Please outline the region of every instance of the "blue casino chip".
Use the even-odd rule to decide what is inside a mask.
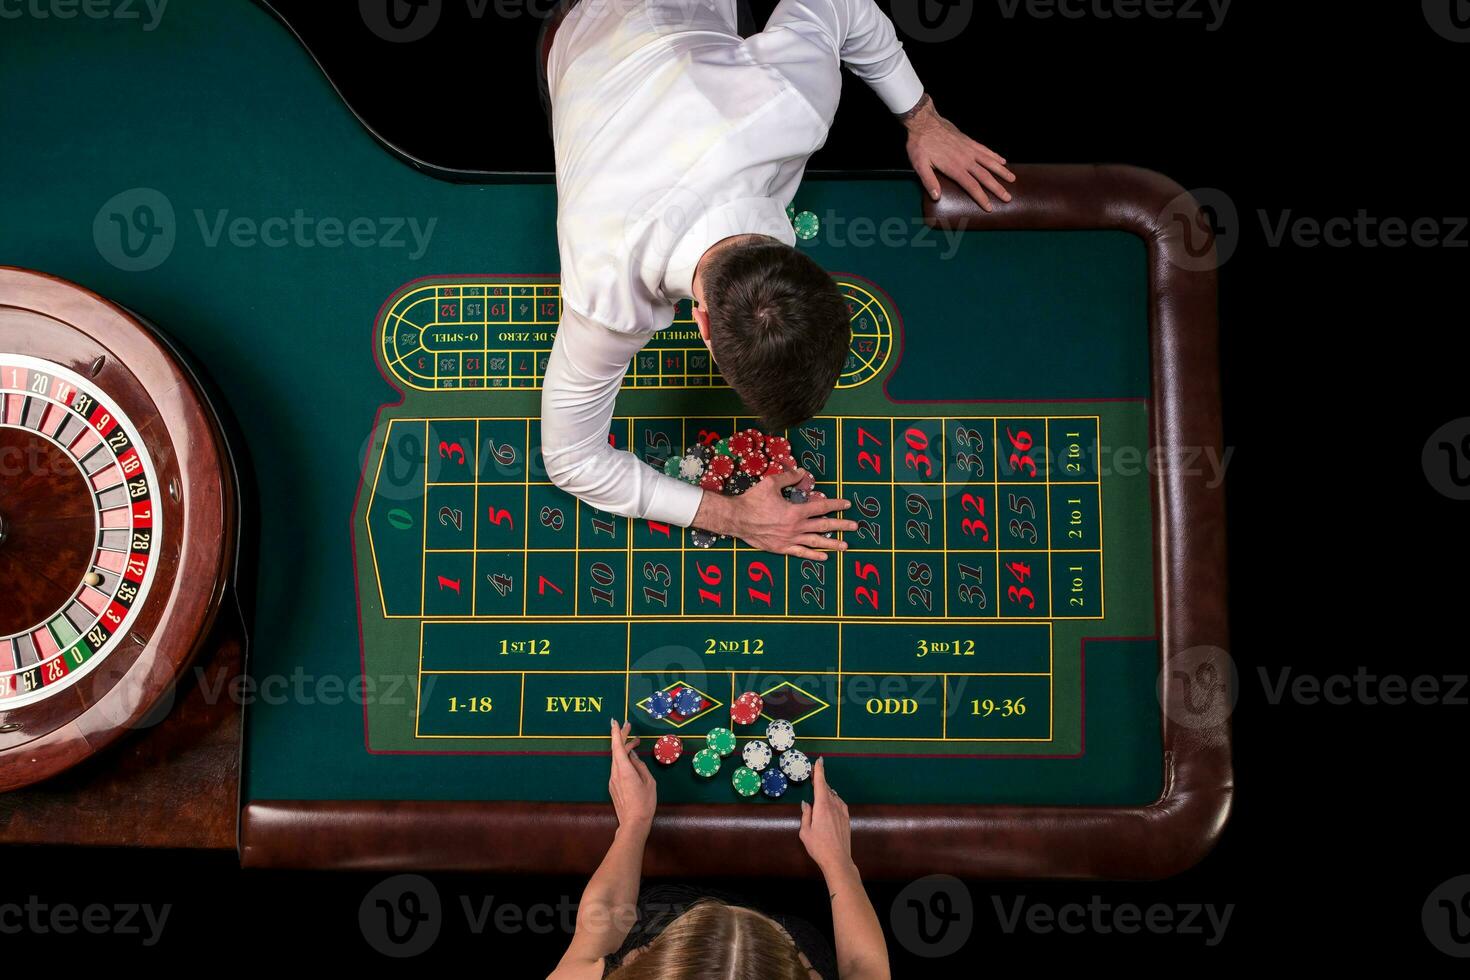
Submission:
[[[648,700],[646,709],[650,716],[659,720],[665,719],[672,713],[674,706],[674,697],[667,691],[660,690],[653,693]]]
[[[789,784],[787,776],[778,769],[769,769],[762,773],[761,782],[763,794],[771,798],[777,798],[781,796],[787,791]]]
[[[673,704],[675,710],[682,716],[689,717],[698,713],[703,705],[703,698],[699,693],[691,688],[686,687],[681,689],[675,697]]]

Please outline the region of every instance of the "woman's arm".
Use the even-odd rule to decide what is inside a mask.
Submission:
[[[837,960],[841,980],[888,980],[890,973],[889,960],[881,925],[866,892],[859,872],[851,857],[848,807],[827,783],[823,759],[818,759],[814,771],[814,803],[802,803],[801,840],[823,874],[831,900]]]
[[[609,789],[619,824],[612,845],[581,895],[574,936],[565,955],[551,975],[551,980],[572,980],[601,976],[601,961],[619,949],[635,922],[644,849],[656,806],[656,784],[642,761],[633,753],[640,741],[636,738],[628,739],[632,726],[611,721],[612,770]]]

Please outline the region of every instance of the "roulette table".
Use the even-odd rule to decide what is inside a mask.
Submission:
[[[792,206],[801,246],[834,275],[853,315],[851,357],[823,414],[782,434],[822,491],[854,501],[848,551],[824,564],[764,554],[728,541],[697,549],[685,530],[598,513],[553,486],[539,457],[539,386],[559,318],[554,184],[548,175],[443,172],[378,140],[269,8],[240,0],[172,8],[154,30],[29,19],[11,24],[0,123],[15,147],[0,163],[14,197],[1,236],[0,313],[50,318],[50,337],[0,317],[0,451],[24,443],[57,458],[44,488],[0,475],[0,528],[47,528],[14,575],[0,539],[0,637],[0,724],[79,690],[90,677],[130,683],[137,670],[91,628],[139,590],[195,611],[141,635],[163,650],[158,684],[102,719],[86,750],[25,775],[28,748],[0,741],[0,840],[50,840],[40,816],[81,800],[147,815],[189,797],[198,827],[117,840],[108,820],[69,841],[238,848],[246,866],[591,871],[614,828],[606,798],[608,718],[630,719],[649,753],[659,735],[680,735],[686,758],[663,769],[649,874],[803,872],[795,785],[780,800],[737,794],[728,775],[698,779],[688,763],[745,690],[762,694],[762,718],[734,730],[741,745],[783,720],[852,804],[856,858],[868,874],[1157,877],[1188,867],[1206,853],[1227,818],[1232,791],[1225,655],[1223,488],[1195,464],[1220,442],[1212,247],[1193,201],[1166,177],[1122,166],[1020,166],[1015,202],[985,215],[952,186],[929,202],[908,174],[809,174]],[[676,322],[631,363],[608,439],[653,463],[751,426],[681,308]],[[103,498],[94,466],[141,481],[127,508]],[[92,335],[105,369],[76,337],[110,317],[124,321],[133,346]],[[170,529],[181,556],[129,572]],[[650,710],[657,692],[699,695],[673,714]],[[89,462],[93,438],[112,454]]]

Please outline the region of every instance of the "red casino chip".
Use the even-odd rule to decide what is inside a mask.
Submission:
[[[671,734],[665,734],[658,739],[654,746],[653,753],[655,760],[665,766],[671,765],[678,761],[682,754],[682,741],[678,736]]]
[[[740,464],[740,471],[752,477],[759,478],[767,473],[768,461],[764,455],[758,452],[752,452],[741,457]]]
[[[770,436],[765,439],[764,449],[768,456],[773,458],[783,456],[789,456],[791,453],[791,448],[789,440],[784,437],[778,436]]]
[[[774,454],[769,458],[772,465],[778,464],[786,471],[795,471],[798,467],[796,460],[789,454]]]
[[[754,724],[760,717],[764,707],[763,700],[760,695],[754,692],[748,691],[741,694],[731,706],[731,720],[737,724],[746,725]]]
[[[742,457],[760,449],[750,431],[736,433],[729,438],[729,446],[731,454],[737,457]]]
[[[722,480],[732,476],[735,471],[735,460],[728,456],[716,456],[708,463],[707,474],[717,477]]]
[[[764,475],[769,476],[781,473],[785,468],[778,460],[772,459],[768,464]]]
[[[706,473],[701,479],[699,485],[702,489],[718,493],[722,490],[724,483],[723,479],[711,473]]]

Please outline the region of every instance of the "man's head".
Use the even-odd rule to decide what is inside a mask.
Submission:
[[[828,274],[809,257],[789,246],[765,237],[750,237],[715,246],[700,263],[695,317],[721,373],[750,411],[770,429],[781,429],[802,422],[819,412],[836,384],[850,348],[851,330],[847,303]]]

